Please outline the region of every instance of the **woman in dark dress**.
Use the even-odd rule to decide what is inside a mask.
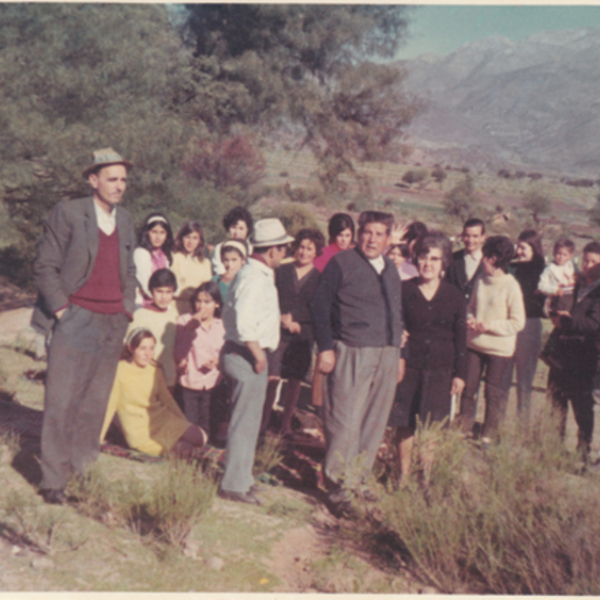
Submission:
[[[442,421],[450,416],[451,396],[463,392],[466,375],[466,309],[464,299],[459,290],[443,280],[443,272],[450,263],[452,256],[452,247],[449,239],[441,232],[431,231],[416,242],[414,250],[419,277],[402,283],[402,303],[405,326],[408,333],[406,368],[404,377],[397,389],[395,402],[390,416],[389,425],[397,427],[397,438],[401,484],[406,483],[410,474],[415,431],[418,417],[421,423]],[[424,448],[421,456],[427,472],[431,467],[434,447]]]
[[[519,415],[523,415],[526,422],[529,418],[532,387],[541,348],[543,307],[545,296],[537,291],[539,280],[545,267],[545,263],[540,236],[535,230],[530,229],[524,231],[519,235],[516,248],[517,264],[510,270],[518,282],[522,291],[526,315],[525,328],[517,334],[515,353],[511,366],[507,369],[503,387],[508,392],[512,381],[514,369],[516,365],[517,392],[517,407]]]
[[[301,381],[306,377],[311,365],[314,338],[309,305],[320,274],[313,264],[315,259],[323,249],[325,241],[323,236],[317,229],[303,229],[298,232],[292,245],[295,262],[281,265],[275,272],[276,287],[278,291],[281,316],[281,339],[277,350],[269,355],[269,383],[263,416],[262,431],[267,429],[279,381],[282,378],[289,380],[283,401],[284,409],[281,430],[284,435],[291,433],[291,420],[299,397]]]

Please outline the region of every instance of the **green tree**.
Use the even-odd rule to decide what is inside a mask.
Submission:
[[[432,179],[438,183],[441,190],[442,188],[443,181],[447,178],[447,174],[445,170],[439,165],[435,165],[432,170],[431,175]]]
[[[525,194],[522,200],[522,205],[530,214],[533,219],[536,226],[540,225],[540,217],[550,213],[552,208],[550,200],[544,195],[536,191],[531,190]]]
[[[170,23],[164,5],[57,4],[1,4],[0,9],[0,194],[4,214],[8,212],[11,228],[19,235],[0,252],[3,270],[26,278],[43,222],[55,202],[88,194],[89,186],[79,174],[89,163],[93,149],[111,146],[134,163],[124,204],[139,222],[144,212],[161,207],[177,226],[184,217],[201,219],[210,238],[221,232],[220,221],[224,212],[236,203],[241,188],[249,185],[249,179],[230,179],[228,186],[209,177],[199,181],[181,167],[194,158],[195,149],[215,141],[206,124],[182,102],[181,91],[191,78],[193,54]],[[241,142],[227,144],[226,160],[236,156],[239,167]],[[224,160],[214,162],[214,168],[224,170]]]
[[[423,183],[426,179],[428,175],[427,170],[423,169],[410,169],[403,174],[402,181],[411,186],[416,183]]]
[[[594,206],[588,210],[588,216],[589,220],[593,225],[600,226],[600,193],[596,197],[596,202]]]
[[[450,191],[445,194],[443,202],[444,209],[447,214],[451,216],[456,217],[463,222],[472,216],[478,207],[479,199],[475,191],[473,179],[471,175],[467,174],[464,179],[458,182]]]
[[[370,61],[391,58],[404,38],[407,24],[405,10],[399,6],[339,5],[249,5],[189,4],[188,35],[195,42],[196,66],[194,85],[183,92],[189,109],[201,115],[205,109],[219,117],[210,126],[226,129],[237,123],[272,125],[290,119],[304,129],[303,144],[310,148],[318,159],[320,180],[326,191],[339,191],[340,175],[351,174],[366,192],[369,183],[356,171],[355,162],[397,157],[402,129],[416,113],[419,103],[402,95],[401,83],[405,75],[399,67]]]

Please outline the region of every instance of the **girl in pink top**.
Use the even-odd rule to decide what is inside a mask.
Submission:
[[[222,377],[218,368],[220,350],[224,343],[225,330],[221,318],[222,300],[218,284],[212,281],[201,284],[192,297],[192,313],[179,316],[177,323],[175,347],[175,359],[177,363],[185,416],[192,423],[198,425],[206,431],[210,431],[210,410],[212,393]]]
[[[148,308],[152,303],[152,299],[148,284],[151,275],[157,270],[170,267],[172,263],[173,234],[167,218],[161,213],[156,212],[148,215],[141,230],[138,247],[134,251],[134,261],[136,268],[136,277],[138,284],[136,292],[136,305]]]
[[[329,241],[329,245],[323,249],[322,253],[314,260],[314,267],[321,273],[329,261],[334,255],[341,251],[351,248],[354,239],[355,227],[353,220],[348,214],[342,213],[336,213],[331,218],[328,225]]]

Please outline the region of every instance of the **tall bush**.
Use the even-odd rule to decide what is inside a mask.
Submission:
[[[457,432],[448,431],[437,444],[436,457],[428,485],[420,486],[416,483],[389,496],[382,506],[383,520],[376,526],[394,534],[410,556],[410,567],[424,580],[446,593],[557,594],[598,594],[600,590],[598,574],[600,566],[600,522],[597,517],[600,511],[600,488],[596,480],[575,475],[574,458],[564,450],[553,415],[544,412],[532,420],[530,427],[504,431],[501,442],[485,452],[466,447]]]

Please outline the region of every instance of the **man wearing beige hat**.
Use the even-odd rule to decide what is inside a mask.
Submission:
[[[59,202],[52,210],[46,223],[34,265],[34,275],[39,294],[32,320],[33,328],[49,337],[48,369],[46,379],[41,447],[42,482],[40,491],[47,503],[66,503],[64,490],[71,472],[79,473],[98,456],[100,432],[126,329],[134,308],[135,272],[133,257],[135,238],[129,214],[118,206],[126,187],[128,171],[134,166],[110,148],[94,151],[93,163],[82,173],[92,188],[92,197]]]
[[[295,239],[288,235],[279,219],[270,218],[258,221],[255,225],[251,241],[254,250],[247,263],[239,271],[231,284],[223,310],[222,316],[226,332],[221,358],[222,372],[231,380],[233,409],[227,436],[227,452],[225,472],[218,495],[225,499],[252,504],[262,504],[254,493],[254,480],[252,476],[252,468],[266,394],[268,380],[266,352],[277,349],[280,333],[280,314],[277,290],[275,286],[274,271],[285,257],[287,245]]]

